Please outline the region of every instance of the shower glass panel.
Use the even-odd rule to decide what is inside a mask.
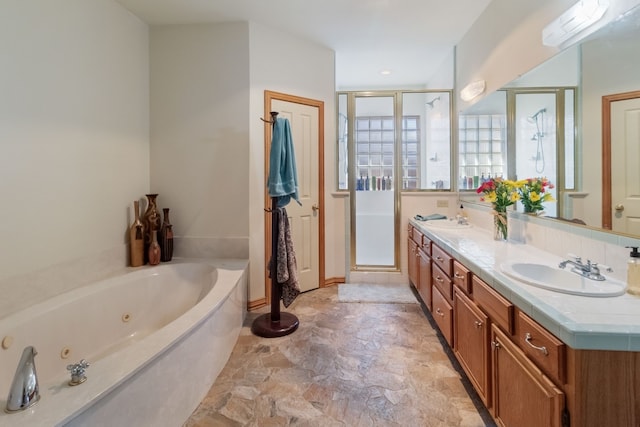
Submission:
[[[402,162],[401,166],[402,174],[402,190],[422,189],[443,190],[451,190],[451,149],[450,92],[407,92],[402,94]]]
[[[557,152],[556,93],[516,93],[515,98],[515,136],[516,170],[517,179],[544,177],[548,178],[554,185],[558,186],[558,174],[557,167],[558,163]],[[545,216],[553,217],[557,216],[557,202],[545,202],[544,207]],[[556,188],[549,190],[553,196],[557,200]],[[524,209],[520,205],[519,210]]]
[[[355,101],[354,141],[355,157],[355,199],[355,264],[359,266],[388,267],[395,267],[395,235],[394,158],[396,125],[395,110],[395,96],[356,96]]]
[[[348,119],[347,94],[338,94],[337,101],[338,114],[336,130],[337,128],[337,174],[338,190],[347,190],[349,181],[348,176],[348,138],[349,132]]]
[[[564,93],[565,112],[564,123],[565,130],[564,137],[564,142],[565,146],[564,157],[565,171],[564,169],[565,179],[564,190],[575,190],[576,187],[575,182],[576,178],[575,167],[575,141],[576,137],[575,132],[576,127],[575,120],[575,90],[571,89],[566,89]]]

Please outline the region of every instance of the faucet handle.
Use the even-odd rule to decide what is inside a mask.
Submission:
[[[578,262],[581,262],[581,257],[576,255],[576,254],[571,253],[567,253],[567,255],[568,257],[573,259]]]
[[[607,272],[613,272],[613,269],[609,266],[603,264],[593,263],[592,262],[592,266],[601,270],[603,270]]]
[[[84,358],[75,364],[71,364],[67,366],[67,370],[71,372],[71,379],[68,384],[72,386],[78,385],[86,381],[87,378],[85,374],[86,369],[91,365]]]

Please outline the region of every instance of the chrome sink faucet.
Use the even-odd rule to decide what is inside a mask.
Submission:
[[[599,281],[603,281],[607,279],[600,273],[600,269],[603,268],[608,272],[612,272],[613,271],[610,267],[606,266],[598,265],[598,263],[592,262],[589,260],[586,261],[586,264],[582,262],[582,258],[572,254],[568,255],[574,259],[565,260],[559,263],[558,268],[564,269],[567,264],[573,265],[571,271],[589,279]]]

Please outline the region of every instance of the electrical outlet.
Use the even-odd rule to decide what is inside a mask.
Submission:
[[[448,206],[448,200],[437,200],[437,207],[440,208],[447,208]]]

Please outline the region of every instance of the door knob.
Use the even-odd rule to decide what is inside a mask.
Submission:
[[[317,204],[313,204],[312,206],[312,210],[315,212],[317,212],[319,210],[319,206],[318,208]]]
[[[619,212],[622,212],[624,209],[624,205],[622,204],[619,204],[615,205],[614,209]]]

